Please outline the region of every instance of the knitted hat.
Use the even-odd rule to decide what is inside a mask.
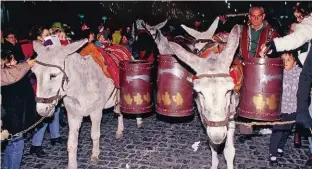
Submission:
[[[61,23],[62,22],[54,22],[51,27],[55,29],[61,29],[59,30],[64,31],[64,29]]]

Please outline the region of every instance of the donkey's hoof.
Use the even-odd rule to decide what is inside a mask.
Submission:
[[[89,161],[90,164],[94,164],[93,165],[98,163],[99,162],[99,158],[95,156],[91,156],[90,160]]]
[[[68,165],[67,169],[77,169],[78,167],[74,165]]]
[[[119,139],[123,137],[123,133],[121,132],[116,132],[116,139]]]

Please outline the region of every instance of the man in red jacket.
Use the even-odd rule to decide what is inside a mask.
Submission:
[[[259,53],[260,53],[262,45],[274,39],[274,38],[279,36],[278,32],[269,24],[265,20],[265,13],[263,8],[258,6],[255,6],[250,8],[248,16],[249,20],[248,24],[244,25],[242,28],[242,33],[240,41],[240,49],[241,59],[244,60],[253,57],[260,57]],[[248,128],[244,125],[240,125],[240,133],[245,134],[251,134],[252,130],[252,128]],[[270,57],[277,57],[279,56],[275,53],[271,53],[267,56]],[[237,56],[236,58],[235,56],[234,62],[238,60]]]
[[[243,27],[240,44],[240,51],[243,58],[244,59],[246,59],[250,57],[260,57],[259,54],[262,45],[274,39],[274,38],[279,36],[279,35],[275,29],[269,24],[265,20],[265,16],[264,9],[261,7],[256,6],[251,8],[250,8],[248,17],[249,19],[249,24],[243,26]],[[276,53],[272,53],[270,57],[277,57],[277,55],[275,56],[273,55]]]

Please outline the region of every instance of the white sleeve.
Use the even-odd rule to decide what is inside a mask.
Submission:
[[[309,52],[311,45],[311,43],[309,43],[308,49],[309,50],[303,53],[299,53],[299,54],[298,58],[302,65],[304,65],[304,63]]]
[[[295,29],[294,32],[286,36],[278,38],[274,38],[274,40],[273,40],[277,51],[279,52],[283,51],[287,51],[295,49],[301,46],[312,39],[312,17],[310,16],[302,21],[301,23],[297,24]]]

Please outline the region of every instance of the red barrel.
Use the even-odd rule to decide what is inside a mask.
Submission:
[[[152,99],[152,81],[151,77],[152,69],[152,62],[150,62],[139,60],[134,61],[121,61],[119,67],[120,65],[120,76],[119,74],[120,82],[120,104],[121,112],[132,114],[142,114],[147,113],[152,111],[153,104]]]
[[[157,99],[156,110],[159,114],[172,117],[182,117],[189,116],[193,114],[193,88],[192,84],[187,81],[188,76],[189,77],[193,75],[190,72],[178,63],[174,57],[170,55],[161,55],[158,59],[158,64],[157,95]]]
[[[280,119],[280,109],[282,89],[283,71],[283,61],[278,58],[252,58],[244,60],[243,75],[243,84],[240,91],[240,101],[238,110],[239,116],[247,118],[256,120],[269,121],[274,121]]]

